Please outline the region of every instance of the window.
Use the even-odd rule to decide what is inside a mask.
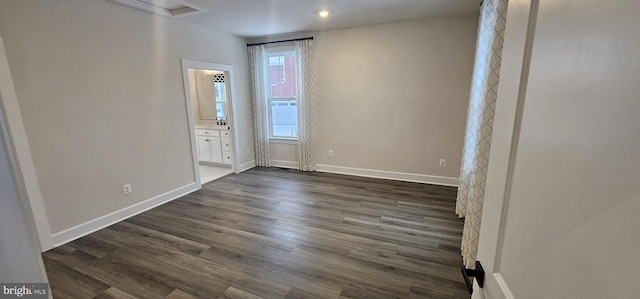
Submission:
[[[221,119],[224,119],[226,116],[226,87],[225,78],[224,74],[215,74],[214,77],[215,102],[216,104],[216,116]]]
[[[297,139],[298,135],[297,112],[297,93],[296,70],[296,57],[295,52],[268,53],[269,70],[268,75],[269,88],[268,101],[270,138],[276,138]]]

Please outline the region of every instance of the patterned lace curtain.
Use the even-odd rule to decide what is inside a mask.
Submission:
[[[297,65],[297,87],[298,141],[298,159],[299,164],[298,169],[302,171],[314,171],[316,166],[316,141],[315,106],[314,83],[314,65],[313,59],[314,51],[313,40],[295,41],[295,49]]]
[[[265,49],[264,45],[248,46],[249,58],[250,82],[250,96],[252,104],[254,133],[254,148],[256,165],[263,167],[270,167],[269,150],[269,130],[267,126],[268,121],[267,92],[267,88],[265,84],[265,80],[268,68]]]
[[[500,68],[506,18],[507,0],[484,0],[481,9],[472,82],[468,112],[461,171],[456,207],[456,213],[461,217],[465,218],[461,247],[464,264],[468,268],[474,268],[476,259],[486,180],[490,152],[492,132],[499,79]]]

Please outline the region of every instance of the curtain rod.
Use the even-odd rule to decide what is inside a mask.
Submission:
[[[295,41],[308,40],[313,40],[313,37],[305,37],[307,38],[302,38],[285,40],[277,41],[265,42],[259,43],[247,44],[248,47],[251,46],[261,45],[277,43],[291,42]]]

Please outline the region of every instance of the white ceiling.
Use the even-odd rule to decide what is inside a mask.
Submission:
[[[299,32],[346,28],[359,26],[452,15],[474,13],[479,11],[480,0],[186,0],[190,3],[210,11],[188,16],[180,17],[181,21],[198,23],[223,31],[245,37],[254,37]],[[315,12],[320,9],[327,9],[335,13],[325,19],[320,18]]]

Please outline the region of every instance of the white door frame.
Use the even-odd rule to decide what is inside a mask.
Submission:
[[[0,105],[0,149],[3,162],[2,175],[7,181],[3,181],[3,199],[0,206],[2,225],[11,228],[4,231],[0,241],[8,243],[0,251],[0,258],[2,266],[7,268],[5,272],[0,274],[5,282],[9,279],[23,279],[18,281],[41,282],[47,283],[47,276],[42,259],[40,255],[41,250],[40,241],[37,237],[36,224],[28,197],[24,181],[16,157],[16,153],[8,129],[3,105]],[[11,183],[12,187],[7,188],[6,183]],[[2,100],[2,94],[0,90],[0,103]],[[7,179],[7,175],[13,178]]]
[[[5,119],[7,127],[7,133],[13,146],[13,150],[20,174],[23,180],[26,197],[33,217],[41,251],[46,251],[54,247],[49,223],[34,166],[18,102],[10,72],[3,42],[0,36],[0,92],[2,95],[0,98],[0,104],[5,114]]]
[[[501,272],[500,263],[511,190],[521,126],[536,19],[539,0],[514,0],[509,1],[500,75],[500,80],[492,138],[491,153],[488,171],[478,253],[477,258],[483,265],[485,272],[485,289],[480,289],[476,281],[474,288],[473,298],[515,298]]]
[[[199,188],[201,185],[201,180],[199,172],[199,164],[197,152],[197,140],[195,134],[195,121],[191,99],[192,92],[189,80],[188,69],[218,70],[219,71],[229,72],[230,88],[230,92],[231,96],[228,100],[231,116],[229,120],[233,139],[231,143],[233,155],[232,164],[232,170],[235,174],[239,172],[238,162],[240,154],[237,144],[237,140],[239,140],[238,131],[235,126],[237,113],[234,105],[236,92],[235,91],[235,79],[232,66],[225,64],[192,60],[185,59],[181,59],[185,92],[185,100],[187,107],[187,112],[189,121],[189,125],[194,171],[194,175]]]

